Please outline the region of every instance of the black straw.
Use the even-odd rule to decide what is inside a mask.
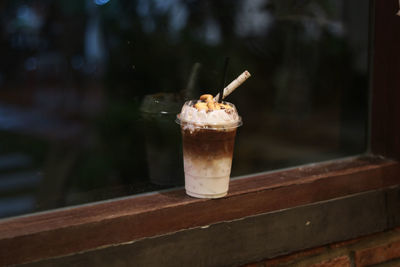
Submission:
[[[225,60],[223,73],[220,89],[219,95],[219,99],[218,102],[220,103],[222,102],[223,94],[225,86],[226,80],[226,75],[229,62],[229,57],[226,57]]]

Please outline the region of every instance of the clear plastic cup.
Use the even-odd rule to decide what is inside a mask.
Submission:
[[[199,198],[219,198],[225,196],[228,192],[236,130],[242,123],[241,118],[237,115],[237,120],[232,122],[216,123],[199,123],[199,120],[192,121],[181,119],[180,114],[178,114],[176,122],[181,125],[183,147],[183,155],[185,179],[185,188],[188,195]],[[233,111],[237,113],[235,106],[229,102],[224,102],[232,107]],[[191,101],[187,101],[184,105],[191,105]]]
[[[171,186],[182,185],[184,180],[182,172],[182,153],[180,135],[179,131],[174,123],[175,117],[181,106],[181,101],[178,95],[170,93],[159,93],[145,96],[140,108],[145,141],[148,170],[151,183],[162,186]],[[171,155],[177,155],[172,158]]]

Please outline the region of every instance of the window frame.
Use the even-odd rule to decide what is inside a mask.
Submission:
[[[220,199],[196,199],[186,196],[183,189],[176,189],[78,206],[38,213],[0,220],[0,265],[18,264],[67,255],[146,238],[217,223],[318,202],[359,193],[391,187],[400,185],[400,105],[396,104],[400,97],[400,55],[396,48],[400,47],[400,17],[395,15],[399,7],[397,0],[380,0],[371,2],[373,9],[371,53],[371,81],[370,148],[366,154],[352,157],[249,176],[244,178],[232,180],[228,196]]]

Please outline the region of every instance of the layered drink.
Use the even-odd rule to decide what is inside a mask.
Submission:
[[[241,118],[233,104],[224,101],[218,102],[210,95],[202,95],[199,100],[194,100],[186,102],[182,108],[181,112],[177,117],[177,122],[181,125],[181,129],[183,142],[183,154],[185,178],[185,188],[188,195],[201,198],[217,198],[225,196],[228,192],[236,130],[242,123]]]

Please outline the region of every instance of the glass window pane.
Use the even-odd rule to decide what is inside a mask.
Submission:
[[[226,78],[228,83],[247,69],[253,76],[226,99],[236,105],[244,123],[237,133],[232,171],[234,177],[326,160],[362,153],[366,150],[368,89],[369,2],[361,0],[248,0],[226,1],[191,0],[145,0],[27,1],[13,0],[0,4],[0,217],[5,217],[176,187],[183,185],[183,168],[180,130],[174,119],[185,100],[196,98],[205,93],[217,94],[220,85],[225,57],[231,58]]]

